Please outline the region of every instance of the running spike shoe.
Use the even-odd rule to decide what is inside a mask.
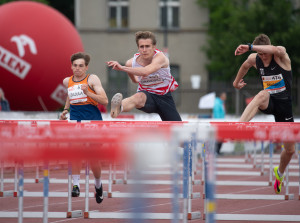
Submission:
[[[98,190],[95,185],[95,190],[96,191],[95,194],[96,201],[99,205],[103,200],[104,198],[103,194],[103,190],[102,183],[99,189]]]
[[[121,93],[118,93],[114,95],[111,101],[111,116],[112,118],[116,118],[120,113],[121,111],[121,107],[123,96]]]
[[[76,185],[74,185],[72,191],[72,197],[79,197],[80,195],[80,190],[78,186]]]
[[[274,170],[275,178],[274,189],[276,194],[279,194],[281,191],[282,184],[284,177],[285,176],[280,177],[278,174],[278,166],[276,166],[275,168],[274,166],[273,172]]]

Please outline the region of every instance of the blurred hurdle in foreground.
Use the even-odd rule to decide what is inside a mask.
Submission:
[[[139,180],[139,171],[146,169],[148,165],[159,162],[168,163],[174,168],[173,175],[174,182],[172,199],[173,213],[147,213],[142,212],[138,213],[102,213],[89,212],[87,199],[90,194],[86,190],[86,206],[84,216],[87,218],[102,218],[139,219],[139,223],[143,219],[172,219],[175,223],[181,218],[184,222],[189,218],[200,218],[200,212],[191,213],[191,204],[187,200],[191,199],[190,184],[191,186],[192,164],[191,144],[192,136],[203,140],[212,138],[210,130],[201,131],[198,124],[166,122],[96,122],[82,123],[64,122],[66,121],[49,123],[45,122],[18,123],[9,121],[0,123],[0,161],[11,162],[18,162],[19,184],[19,189],[18,193],[19,203],[19,209],[18,213],[12,213],[0,212],[0,217],[18,217],[20,223],[23,218],[42,218],[45,223],[50,216],[54,218],[74,217],[72,212],[68,206],[68,213],[64,212],[48,212],[49,181],[48,176],[48,163],[54,160],[59,160],[80,161],[85,160],[89,161],[99,159],[114,162],[127,160],[133,168],[136,173],[136,179]],[[45,163],[44,174],[44,212],[23,212],[23,162],[42,161]],[[178,181],[181,179],[178,176],[177,166],[180,159],[178,153],[178,148],[184,144],[184,162],[183,189],[184,209],[181,214],[178,208],[179,190]],[[136,201],[133,205],[137,207],[140,202],[140,196],[138,193]]]

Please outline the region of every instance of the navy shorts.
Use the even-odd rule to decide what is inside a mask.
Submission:
[[[97,106],[89,104],[85,105],[70,105],[70,120],[77,120],[77,122],[80,122],[82,120],[102,120],[102,116]]]
[[[276,122],[294,122],[292,108],[292,100],[290,99],[278,99],[270,96],[268,108],[264,110],[259,110],[266,114],[270,114],[274,115],[275,121]]]
[[[163,121],[182,121],[182,120],[177,110],[172,96],[170,91],[164,95],[158,95],[150,93],[146,91],[139,91],[145,94],[146,94],[147,99],[144,107],[138,109],[147,113],[157,113]]]

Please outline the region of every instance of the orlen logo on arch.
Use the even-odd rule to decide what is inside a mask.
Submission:
[[[28,50],[31,52],[29,53],[37,55],[37,51],[35,43],[33,39],[28,36],[24,34],[22,34],[18,36],[13,36],[10,40],[16,44],[18,51],[19,56],[16,55],[8,50],[4,48],[0,45],[0,66],[22,79],[24,79],[30,70],[31,68],[31,64],[21,58],[25,56],[25,49],[30,49]],[[25,48],[25,46],[29,46],[27,47]]]

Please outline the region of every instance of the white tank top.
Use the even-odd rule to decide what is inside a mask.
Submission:
[[[161,95],[163,95],[171,91],[171,92],[177,89],[178,88],[178,84],[173,77],[170,72],[170,68],[169,66],[166,68],[161,68],[157,71],[151,74],[146,77],[138,76],[139,85],[137,91],[146,91],[150,93]],[[139,64],[138,64],[136,60],[139,56],[141,54],[137,53],[133,56],[132,67],[144,67]],[[153,57],[159,53],[163,53],[161,51],[156,49]]]

